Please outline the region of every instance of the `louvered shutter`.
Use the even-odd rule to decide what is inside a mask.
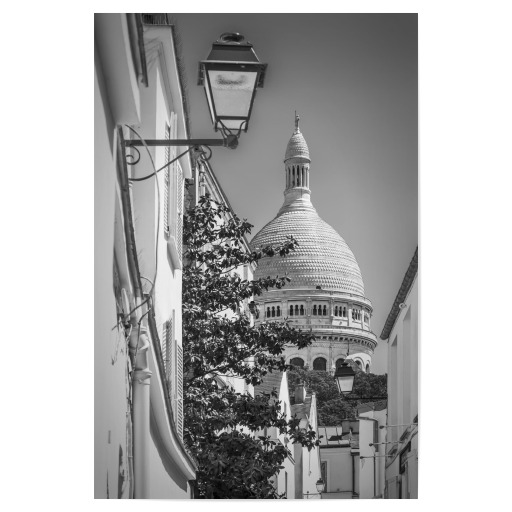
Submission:
[[[176,398],[176,415],[177,429],[179,434],[182,439],[183,437],[184,420],[183,405],[183,351],[182,347],[176,344],[177,351],[176,364],[176,378],[177,382],[176,391],[177,389]]]
[[[172,394],[173,385],[172,387],[173,361],[173,318],[163,323],[162,336],[162,356],[164,360],[165,376],[167,381],[170,388],[171,398]]]
[[[176,167],[176,202],[177,206],[176,229],[176,241],[178,250],[178,254],[181,262],[182,256],[183,227],[183,195],[184,189],[183,184],[183,172],[181,166],[178,164]]]
[[[170,220],[169,216],[170,198],[171,171],[170,166],[166,166],[164,173],[164,206],[163,223],[164,231],[167,236],[170,234]],[[171,147],[167,146],[165,148],[165,163],[168,163],[171,159]],[[168,124],[166,124],[165,131],[165,139],[170,141],[171,137],[171,126]]]

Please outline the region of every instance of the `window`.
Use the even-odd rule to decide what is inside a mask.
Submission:
[[[370,367],[369,363],[367,363],[366,368],[366,373],[370,373]]]
[[[297,305],[295,305],[295,315],[298,316],[299,314],[299,306]]]
[[[272,311],[271,316],[274,317],[275,317],[275,308],[276,307],[272,306]]]
[[[270,317],[271,316],[270,307],[267,307],[267,317]]]
[[[302,305],[300,305],[300,315],[302,315],[303,317],[304,313],[304,306]]]
[[[323,315],[326,316],[327,316],[327,308],[325,304],[323,307]]]
[[[299,358],[300,357],[296,357],[291,359],[289,364],[290,364],[296,367],[302,368],[304,367],[304,363],[303,359]]]
[[[178,161],[176,161],[166,168],[164,179],[164,188],[163,209],[164,220],[163,225],[165,234],[169,237],[169,246],[171,259],[175,268],[181,269],[182,265],[182,249],[184,201],[184,182],[182,169]],[[165,129],[165,135],[166,139],[176,138],[177,130],[177,115],[171,112],[170,122]],[[165,149],[165,157],[166,163],[175,158],[176,154],[176,147],[169,147]]]
[[[276,310],[277,308],[276,316],[280,317],[281,315],[281,311],[280,306],[277,306]]]
[[[335,306],[335,308],[334,315],[337,316],[338,316],[338,306]]]
[[[163,324],[162,339],[162,356],[164,360],[165,375],[168,385],[169,396],[178,432],[181,438],[183,438],[184,419],[183,412],[183,350],[176,340],[175,319],[175,310],[173,310],[171,318]]]
[[[322,357],[317,357],[313,362],[313,370],[326,371],[327,360],[326,359]]]
[[[315,304],[313,307],[313,315],[315,315],[316,317],[317,313],[317,307]]]
[[[289,311],[290,316],[293,316],[293,306],[291,305],[290,304]]]
[[[173,332],[173,318],[171,317],[168,321],[164,322],[163,326],[162,339],[162,356],[164,360],[164,364],[165,372],[166,379],[170,387],[172,387],[172,366],[173,340],[174,339]]]
[[[324,491],[327,492],[328,492],[329,488],[328,490],[327,467],[327,461],[322,461],[321,464],[321,477],[325,484],[325,488]]]
[[[343,311],[342,315],[343,317],[347,317],[347,311],[345,306],[343,307]]]

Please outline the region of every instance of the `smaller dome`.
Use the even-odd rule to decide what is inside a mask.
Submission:
[[[285,156],[285,161],[291,158],[301,157],[310,160],[309,151],[307,144],[301,132],[300,131],[294,133],[290,139],[287,146]]]
[[[299,124],[300,118],[295,111],[295,130],[287,145],[285,156],[285,161],[292,158],[304,158],[310,161],[309,150],[306,142],[303,136],[300,131]]]

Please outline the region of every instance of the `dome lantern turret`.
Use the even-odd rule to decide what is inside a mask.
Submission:
[[[295,130],[287,145],[284,162],[285,166],[286,183],[285,192],[290,189],[295,188],[303,188],[309,190],[309,166],[311,162],[309,154],[309,150],[305,139],[300,130],[299,125],[300,118],[295,111]]]

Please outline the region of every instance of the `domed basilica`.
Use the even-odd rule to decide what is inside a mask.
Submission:
[[[290,234],[299,242],[298,247],[285,258],[277,256],[261,258],[255,273],[254,278],[270,276],[288,276],[292,280],[283,289],[266,291],[254,300],[260,312],[256,322],[287,320],[296,327],[313,331],[316,340],[309,348],[300,350],[292,346],[286,348],[285,355],[288,363],[317,370],[331,370],[347,358],[354,360],[364,371],[369,372],[371,368],[371,358],[377,343],[376,335],[371,331],[372,304],[364,295],[364,286],[360,270],[353,254],[345,241],[333,228],[320,218],[310,199],[310,159],[308,146],[299,128],[299,118],[296,114],[294,132],[287,145],[285,156],[285,181],[284,202],[276,217],[267,224],[256,234],[251,243],[252,248],[283,243]]]

